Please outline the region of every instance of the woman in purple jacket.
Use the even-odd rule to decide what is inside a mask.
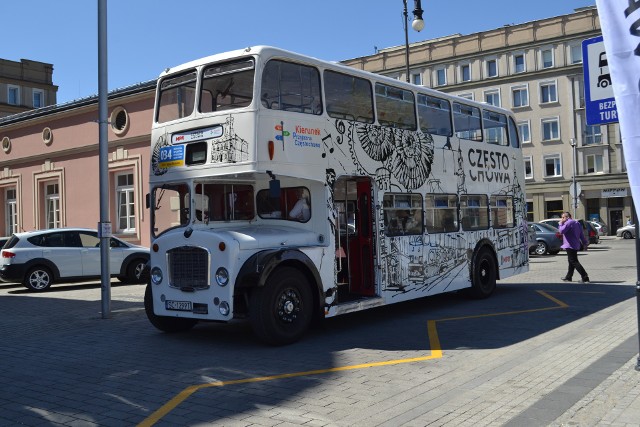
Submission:
[[[580,283],[590,283],[589,276],[581,264],[578,259],[578,251],[582,249],[587,250],[588,245],[588,241],[585,237],[581,223],[571,218],[570,212],[563,212],[559,225],[559,230],[563,237],[563,243],[561,247],[567,252],[568,262],[568,271],[566,275],[560,279],[563,281],[571,281],[575,269],[581,276]]]

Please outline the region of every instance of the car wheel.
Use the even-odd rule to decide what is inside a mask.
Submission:
[[[250,296],[250,319],[255,333],[263,341],[272,345],[281,345],[293,343],[299,339],[309,327],[313,314],[312,297],[310,285],[304,275],[298,269],[287,267],[275,270],[269,277],[264,286],[254,289]]]
[[[625,231],[622,233],[622,237],[625,239],[632,239],[633,237],[630,231]]]
[[[132,283],[144,283],[145,279],[143,275],[146,265],[146,260],[142,259],[137,259],[130,263],[127,269],[127,274],[126,278],[127,282]]]
[[[535,253],[538,255],[543,255],[547,254],[548,250],[547,249],[547,245],[546,243],[542,241],[538,241],[538,243],[535,249]]]
[[[186,331],[191,329],[196,325],[198,321],[197,319],[161,316],[155,315],[153,308],[153,300],[152,296],[151,285],[147,284],[144,297],[144,306],[146,314],[151,324],[158,329],[167,333],[173,333]]]
[[[43,291],[49,288],[53,282],[53,277],[49,269],[42,267],[38,266],[30,269],[25,277],[23,282],[24,286],[30,290],[38,292]]]

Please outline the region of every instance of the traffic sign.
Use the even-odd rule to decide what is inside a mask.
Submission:
[[[576,191],[578,198],[582,193],[581,183],[576,183],[575,186]],[[575,198],[576,196],[574,193],[574,185],[575,184],[571,183],[569,188],[569,192],[571,196],[571,197]]]
[[[618,122],[617,110],[612,85],[605,48],[602,36],[584,40],[582,44],[586,119],[588,125],[595,125]]]

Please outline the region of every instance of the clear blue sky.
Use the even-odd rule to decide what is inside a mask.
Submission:
[[[402,21],[402,0],[325,0],[312,2],[305,0],[108,0],[108,86],[111,90],[156,78],[163,69],[215,53],[260,44],[276,46],[322,59],[338,61],[373,54],[375,45],[380,49],[404,44]],[[0,14],[2,18],[2,37],[0,41],[0,58],[12,60],[28,59],[54,64],[53,82],[59,86],[58,104],[97,94],[98,65],[97,42],[97,0],[0,0]],[[595,5],[595,0],[423,0],[425,27],[421,34],[409,29],[409,41],[414,42],[457,33],[468,34],[497,28],[507,24],[516,24],[571,13],[575,8]],[[409,16],[413,8],[413,0],[408,0]]]

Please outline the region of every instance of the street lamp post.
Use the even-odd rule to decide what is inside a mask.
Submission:
[[[410,83],[409,51],[408,28],[408,21],[407,0],[403,0],[403,19],[405,38],[405,49],[406,71],[406,81]],[[415,31],[420,32],[424,27],[424,22],[422,16],[423,11],[421,7],[421,0],[414,0],[414,9],[413,11],[414,19],[412,22],[412,27]]]
[[[574,218],[576,217],[577,213],[578,200],[577,187],[576,177],[577,173],[576,166],[576,142],[574,138],[570,138],[570,143],[572,147],[572,154],[573,176],[572,180],[573,192],[572,202],[573,214]]]

